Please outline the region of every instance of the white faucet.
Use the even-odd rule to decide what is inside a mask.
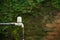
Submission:
[[[21,26],[23,29],[24,25],[22,22],[22,17],[17,17],[17,23],[15,23],[15,25],[20,26]]]

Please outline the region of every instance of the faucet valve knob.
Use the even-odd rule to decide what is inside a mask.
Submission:
[[[17,17],[17,23],[22,23],[22,17],[18,16],[20,17]]]

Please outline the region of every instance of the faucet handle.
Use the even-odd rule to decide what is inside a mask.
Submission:
[[[22,18],[23,17],[19,16],[17,18],[17,23],[22,23]]]

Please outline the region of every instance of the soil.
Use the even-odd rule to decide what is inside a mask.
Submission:
[[[60,40],[60,18],[57,17],[60,17],[59,15],[55,16],[56,19],[53,21],[51,22],[53,23],[48,23],[46,24],[46,28],[50,28],[51,29],[52,28],[53,29],[50,33],[48,30],[46,37],[45,35],[44,40]],[[59,12],[59,14],[60,14],[60,13]],[[54,30],[54,31],[53,32],[53,30]]]

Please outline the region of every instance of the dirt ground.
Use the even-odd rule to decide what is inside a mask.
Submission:
[[[60,13],[56,13],[58,14],[54,17],[57,18],[51,22],[53,23],[47,23],[46,25],[46,29],[47,27],[49,31],[50,28],[52,30],[50,32],[48,31],[46,37],[45,35],[44,40],[60,40]]]

